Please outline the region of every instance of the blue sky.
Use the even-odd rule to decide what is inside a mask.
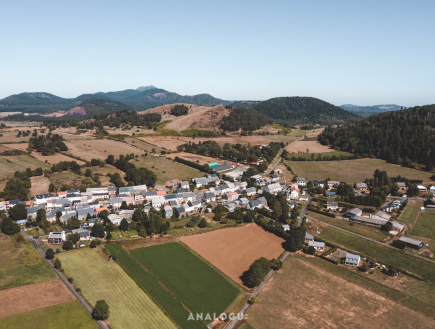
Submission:
[[[219,98],[232,100],[243,99],[262,100],[279,96],[314,96],[337,105],[349,103],[364,105],[391,103],[407,106],[435,103],[434,83],[435,71],[434,55],[435,51],[435,1],[263,1],[164,1],[0,1],[0,98],[26,91],[46,91],[62,97],[75,97],[83,93],[122,90],[150,84],[185,95],[208,93]]]

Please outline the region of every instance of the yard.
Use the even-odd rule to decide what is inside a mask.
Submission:
[[[141,264],[174,295],[180,301],[193,313],[213,314],[214,313],[219,314],[225,311],[228,307],[237,297],[242,291],[242,289],[226,279],[210,265],[194,254],[186,247],[182,244],[178,243],[168,243],[155,246],[131,250],[130,254]]]
[[[375,170],[387,171],[389,177],[394,177],[400,175],[409,179],[423,180],[425,182],[430,182],[431,173],[403,167],[391,164],[379,159],[366,159],[335,161],[286,161],[297,175],[300,177],[304,177],[310,180],[319,179],[323,180],[329,177],[332,180],[344,181],[348,183],[361,182],[368,178],[372,178]]]
[[[157,176],[157,180],[156,184],[159,185],[165,184],[166,182],[178,179],[181,180],[189,180],[196,177],[203,177],[204,173],[176,162],[167,159],[163,157],[152,156],[148,156],[143,158],[141,157],[136,160],[130,160],[137,168],[144,167],[155,172]]]
[[[3,329],[15,329],[18,327],[21,329],[56,329],[60,328],[67,329],[98,329],[99,327],[97,323],[92,319],[90,315],[78,301],[72,301],[42,308],[27,312],[6,317],[0,319],[0,327]]]
[[[146,328],[150,327],[169,328],[176,328],[172,322],[144,291],[137,286],[134,280],[127,275],[118,264],[107,261],[107,257],[95,250],[86,248],[69,252],[62,253],[56,256],[61,260],[66,276],[74,278],[74,284],[81,289],[83,295],[91,305],[95,305],[96,301],[103,299],[109,304],[110,310],[110,315],[108,322],[112,328]]]
[[[49,266],[41,257],[29,242],[28,243],[20,233],[12,236],[4,235],[0,236],[0,290],[23,286],[35,283],[42,282],[56,278],[56,276]]]
[[[342,327],[363,328],[367,327],[378,328],[388,328],[401,327],[412,328],[433,327],[435,323],[432,319],[402,306],[373,292],[358,286],[295,257],[291,257],[284,264],[283,269],[278,272],[260,295],[258,303],[254,304],[248,312],[248,321],[256,328],[305,328],[324,327],[335,328]]]
[[[180,241],[187,245],[191,249],[213,265],[237,283],[243,285],[242,281],[240,277],[249,267],[255,260],[261,257],[266,257],[267,259],[278,258],[284,250],[282,246],[284,240],[271,233],[265,231],[256,224],[249,224],[241,227],[216,230],[208,233],[194,235],[181,237]]]

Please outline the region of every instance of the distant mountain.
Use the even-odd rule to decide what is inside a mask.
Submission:
[[[0,101],[0,111],[9,112],[19,111],[24,112],[46,112],[52,110],[65,110],[72,106],[72,100],[59,97],[49,93],[43,92],[37,92],[29,93],[25,92],[20,94],[12,95],[1,100]]]
[[[230,105],[235,108],[239,107],[243,107],[244,108],[250,109],[256,105],[262,102],[260,101],[236,101],[230,104]]]
[[[94,98],[110,100],[112,99],[108,97],[103,94],[97,94],[99,95],[93,94],[83,94],[74,99],[74,101],[78,102],[82,102],[86,101],[90,99],[96,99]]]
[[[80,104],[80,106],[86,106],[93,105],[108,111],[118,111],[126,109],[129,110],[135,110],[137,109],[127,104],[112,99],[106,98],[93,98],[85,101]]]
[[[403,107],[398,105],[392,104],[387,104],[368,106],[362,106],[349,104],[345,104],[340,106],[339,107],[357,114],[361,116],[362,117],[366,117],[376,113],[380,113],[384,112],[400,110]]]
[[[158,88],[152,85],[148,85],[150,86],[142,86],[135,89],[142,92],[143,91],[144,91],[152,89],[156,89]]]
[[[311,97],[277,97],[262,102],[250,108],[264,114],[279,122],[280,121],[288,121],[294,124],[323,124],[321,125],[341,123],[354,119],[359,119],[360,117],[354,113],[350,112],[319,99]]]
[[[127,90],[111,92],[103,93],[105,92],[99,92],[93,95],[100,97],[98,96],[102,95],[108,97],[112,99],[119,100],[136,95],[140,93],[140,90],[128,89]]]

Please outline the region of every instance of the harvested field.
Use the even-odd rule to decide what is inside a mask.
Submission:
[[[0,318],[29,311],[53,305],[75,300],[75,297],[60,279],[53,280],[24,286],[0,291]]]
[[[362,159],[337,161],[286,161],[294,171],[297,176],[307,178],[308,180],[319,179],[324,179],[328,177],[332,180],[336,180],[343,181],[348,183],[361,182],[368,178],[372,178],[375,170],[387,171],[388,176],[393,177],[400,175],[409,179],[419,179],[425,182],[430,182],[431,173],[403,167],[398,165],[391,164],[381,159],[371,159],[366,158]]]
[[[35,152],[32,152],[31,156],[43,162],[47,161],[47,163],[52,164],[56,164],[60,162],[61,161],[76,161],[79,165],[83,165],[86,163],[83,161],[81,161],[66,155],[59,153],[53,154],[55,155],[44,156],[39,153]]]
[[[74,284],[81,289],[83,295],[90,304],[95,305],[96,301],[103,299],[109,304],[110,310],[110,314],[108,322],[112,328],[176,328],[172,322],[144,291],[139,288],[133,279],[128,276],[117,263],[107,261],[107,256],[100,255],[97,250],[87,248],[56,255],[61,261],[66,274],[74,279]]]
[[[138,147],[139,148],[145,151],[150,152],[151,152],[153,148],[154,148],[157,153],[159,153],[161,152],[161,148],[151,144],[139,139],[140,138],[127,137],[123,139],[127,144]]]
[[[51,306],[2,318],[0,318],[0,327],[3,329],[16,329],[18,323],[20,329],[56,329],[60,328],[65,329],[97,329],[101,327],[92,319],[90,314],[85,309],[77,300]]]
[[[0,178],[6,178],[12,176],[15,171],[25,171],[27,167],[33,170],[39,167],[46,169],[51,166],[30,156],[26,155],[20,155],[18,156],[0,156]]]
[[[22,144],[29,145],[27,144],[31,136],[31,135],[24,137],[17,137],[18,131],[15,131],[15,129],[13,130],[4,130],[0,133],[4,136],[0,137],[0,143],[16,143],[25,142],[27,142]],[[30,128],[20,129],[17,128],[16,130],[31,130]]]
[[[29,178],[31,182],[30,195],[35,196],[33,195],[47,193],[49,188],[50,180],[47,178],[43,176],[37,176]]]
[[[332,152],[335,150],[327,146],[325,146],[316,141],[296,141],[286,149],[290,153],[321,153]],[[306,152],[308,148],[309,152]]]
[[[65,142],[69,149],[67,152],[77,157],[88,160],[92,159],[92,158],[104,160],[107,159],[108,155],[113,155],[118,158],[120,154],[124,155],[132,153],[137,154],[141,154],[140,150],[124,143],[107,139],[94,139],[90,140],[77,140]]]
[[[0,236],[0,290],[12,288],[31,284],[32,283],[42,282],[56,278],[56,275],[29,242],[22,237],[20,233],[12,236],[4,235]]]
[[[26,151],[28,147],[28,143],[10,143],[8,144],[4,144],[4,146],[10,149],[17,149],[19,150]]]
[[[196,154],[189,153],[185,152],[182,152],[178,153],[172,153],[166,156],[172,159],[176,157],[179,157],[188,160],[188,161],[197,162],[202,165],[205,164],[214,163],[212,162],[217,162],[216,158],[209,157]]]
[[[434,320],[400,305],[375,293],[348,282],[317,267],[291,256],[284,264],[283,268],[265,288],[259,297],[258,303],[254,304],[248,313],[249,321],[257,329],[270,328],[312,328],[317,327],[340,328],[366,328],[369,320],[371,328],[430,328],[435,326]]]
[[[190,248],[217,268],[237,283],[243,285],[242,281],[240,277],[257,258],[264,257],[268,259],[277,258],[284,250],[282,246],[284,240],[271,233],[266,232],[262,228],[255,224],[249,224],[242,227],[217,230],[207,233],[181,237],[180,241],[184,243]]]

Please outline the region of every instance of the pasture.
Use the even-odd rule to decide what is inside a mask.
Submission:
[[[8,177],[12,176],[15,171],[24,171],[28,168],[31,168],[33,170],[39,167],[46,169],[51,166],[30,156],[26,155],[21,155],[17,156],[0,156],[0,179],[8,178]]]
[[[57,255],[61,262],[67,276],[74,278],[74,284],[81,289],[83,295],[91,305],[95,305],[96,301],[103,299],[109,304],[110,310],[110,315],[108,321],[112,328],[147,328],[151,327],[166,328],[176,328],[172,322],[144,291],[139,288],[134,281],[122,269],[118,264],[106,260],[107,258],[97,252],[99,251],[86,248]]]
[[[265,231],[256,224],[249,224],[241,227],[217,230],[207,233],[181,237],[180,240],[196,253],[209,262],[237,283],[243,285],[242,281],[240,277],[249,267],[255,260],[261,257],[266,257],[267,259],[278,258],[284,250],[282,246],[284,240],[271,233]]]
[[[0,318],[12,315],[31,311],[37,309],[66,302],[75,300],[75,297],[60,279],[52,280],[28,285],[4,290],[0,290]]]
[[[435,213],[425,210],[424,212],[420,212],[417,219],[416,223],[412,229],[410,233],[410,234],[422,237],[430,238],[431,239],[435,239]]]
[[[211,163],[219,161],[215,158],[186,152],[181,152],[177,153],[172,153],[166,156],[172,159],[176,157],[179,157],[189,161],[196,162],[202,165]]]
[[[184,180],[189,180],[196,177],[203,177],[204,173],[192,168],[186,166],[174,161],[167,159],[163,157],[151,156],[141,157],[137,159],[130,160],[137,168],[144,167],[154,172],[157,176],[157,180],[156,184],[159,185],[164,184],[168,181],[177,180],[175,179]]]
[[[149,271],[158,280],[179,300],[193,313],[200,313],[219,314],[225,311],[228,307],[237,297],[241,293],[241,289],[226,279],[210,265],[195,255],[186,247],[179,243],[168,243],[155,246],[131,250],[130,254]]]
[[[369,324],[373,328],[388,328],[401,327],[412,328],[433,327],[435,323],[433,319],[411,310],[362,287],[347,281],[307,262],[291,257],[285,262],[282,270],[275,274],[273,279],[260,294],[258,303],[254,304],[248,312],[249,323],[253,324],[255,328],[299,328],[328,327],[332,328],[341,327],[365,328]]]
[[[180,304],[178,300],[171,295],[163,286],[156,281],[146,269],[142,266],[125,250],[118,243],[112,243],[108,244],[105,244],[105,248],[113,255],[117,256],[117,260],[129,276],[133,278],[140,287],[162,308],[163,308],[170,318],[179,326],[184,329],[204,329],[203,325],[196,321],[188,320],[189,312]]]
[[[21,234],[17,234],[12,236],[4,235],[0,236],[0,290],[12,288],[55,279],[56,275],[29,242],[23,238]]]
[[[408,203],[399,218],[399,220],[407,225],[409,229],[412,229],[416,222],[420,212],[420,207],[421,207],[425,206],[422,200],[408,200]]]
[[[423,180],[425,182],[430,182],[431,173],[403,167],[396,165],[390,164],[383,160],[377,159],[366,159],[335,161],[286,161],[294,171],[297,176],[307,178],[308,180],[319,179],[325,179],[328,177],[332,180],[344,181],[348,183],[361,182],[368,178],[372,178],[375,170],[378,169],[382,171],[386,171],[390,177],[394,177],[400,175],[409,179]]]
[[[288,146],[286,150],[290,153],[322,153],[332,152],[335,150],[327,146],[325,146],[316,141],[295,141],[292,145]]]
[[[112,140],[108,139],[90,139],[88,140],[73,140],[65,142],[68,148],[67,154],[68,153],[85,160],[89,160],[93,158],[103,160],[107,159],[108,155],[114,155],[115,157],[119,157],[119,155],[126,155],[132,153],[137,155],[141,154],[141,151],[125,143]]]
[[[0,143],[15,143],[26,142],[26,147],[31,135],[24,137],[17,137],[18,131],[19,130],[31,130],[31,128],[27,127],[24,129],[20,129],[5,131],[0,132],[3,136],[0,137]]]

